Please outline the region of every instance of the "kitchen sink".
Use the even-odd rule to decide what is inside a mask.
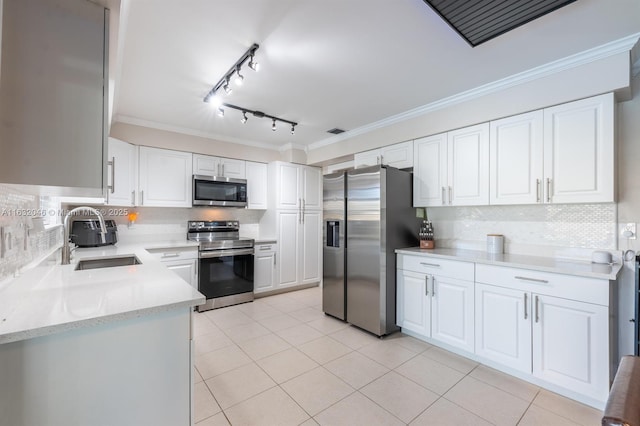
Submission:
[[[104,268],[124,266],[143,264],[135,255],[122,255],[124,256],[110,257],[105,257],[90,259],[85,259],[78,261],[75,270],[83,270]]]

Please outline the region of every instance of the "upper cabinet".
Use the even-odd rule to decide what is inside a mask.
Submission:
[[[387,146],[382,148],[355,154],[354,159],[354,167],[357,168],[381,164],[391,166],[399,169],[406,168],[410,168],[414,166],[414,156],[413,141],[409,141]]]
[[[615,202],[614,181],[614,95],[611,93],[603,95],[544,109],[544,202],[567,203]]]
[[[220,176],[241,179],[246,179],[246,162],[243,160],[239,160],[205,155],[197,154],[193,154],[193,174],[212,176]]]
[[[275,187],[274,207],[277,209],[286,209],[319,210],[322,208],[322,173],[320,168],[278,161],[269,164],[269,181],[274,183]]]
[[[269,188],[268,183],[268,177],[267,164],[247,161],[246,166],[247,194],[248,201],[247,208],[250,209],[267,209],[268,195]]]
[[[414,206],[531,204],[542,203],[587,203],[615,201],[614,172],[614,96],[611,93],[568,103],[416,140],[414,144]]]
[[[137,154],[139,149],[133,145],[114,138],[109,138],[108,145],[108,155],[106,203],[110,205],[123,206],[132,206],[136,205],[138,162]]]
[[[139,147],[139,206],[188,207],[192,206],[192,153],[145,147]]]
[[[106,164],[107,69],[108,11],[95,3],[87,1],[6,0],[0,3],[2,22],[0,27],[2,43],[0,65],[0,182],[61,187],[60,194],[83,196],[103,196],[106,183]]]
[[[489,124],[485,123],[441,134],[419,139],[414,142],[415,157],[414,178],[414,206],[432,206],[455,205],[459,206],[488,204],[488,164]]]

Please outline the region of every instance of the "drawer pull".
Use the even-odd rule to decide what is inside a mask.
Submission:
[[[535,322],[538,323],[539,321],[539,296],[535,296]]]
[[[445,197],[445,188],[443,185],[441,193],[442,197],[442,205],[445,205],[446,204]]]
[[[524,319],[527,320],[528,318],[527,307],[528,297],[527,293],[524,293]]]
[[[520,280],[535,282],[542,283],[548,283],[548,280],[539,279],[533,278],[524,277],[520,276],[516,276],[513,278]]]
[[[260,250],[271,250],[271,246],[262,246],[261,245]]]
[[[164,253],[162,256],[163,260],[165,258],[173,258],[178,257],[181,255],[178,253]]]
[[[436,267],[440,267],[440,265],[438,264],[428,263],[424,262],[420,262],[421,265],[425,266]]]

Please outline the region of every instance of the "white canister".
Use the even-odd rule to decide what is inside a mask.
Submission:
[[[502,254],[504,251],[504,236],[500,234],[487,234],[487,252],[493,254]]]

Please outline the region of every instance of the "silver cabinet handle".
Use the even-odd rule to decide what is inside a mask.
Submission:
[[[448,197],[449,205],[453,204],[452,203],[452,188],[450,185],[448,188]]]
[[[442,205],[445,205],[446,204],[445,197],[445,187],[443,186],[441,191]]]
[[[428,296],[429,294],[428,283],[429,279],[429,275],[425,275],[425,296]]]
[[[111,161],[108,161],[107,165],[111,165],[111,185],[107,188],[110,189],[110,193],[113,194],[115,190],[115,157],[112,157]]]
[[[271,246],[262,246],[261,245],[260,250],[271,250]]]
[[[305,222],[306,204],[306,203],[305,199],[302,199],[302,216],[301,214],[302,220],[303,225]]]
[[[548,280],[539,279],[526,277],[519,276],[515,276],[514,278],[520,280],[536,282],[541,283],[548,283]]]
[[[376,156],[376,165],[379,165],[380,163],[380,156]]]
[[[131,205],[134,206],[135,204],[135,190],[131,191]]]
[[[541,196],[540,192],[541,188],[541,183],[540,179],[536,179],[536,202],[539,203],[541,202]]]
[[[144,205],[144,190],[141,190],[140,193],[140,205]]]
[[[527,306],[528,302],[528,295],[525,291],[524,296],[524,319],[527,320],[528,318]]]
[[[424,262],[420,262],[420,264],[424,266],[437,267],[439,268],[441,266],[440,264],[436,264]]]
[[[180,256],[180,254],[178,253],[164,253],[161,258],[175,258]]]
[[[539,296],[536,295],[535,298],[535,322],[538,323],[539,321]]]
[[[302,200],[303,199],[299,198],[298,203],[299,221],[300,225],[302,222]]]
[[[222,171],[221,175],[224,176],[225,176],[225,166],[223,162],[221,165]]]
[[[434,297],[436,296],[435,289],[436,282],[435,280],[435,276],[433,276],[431,277],[432,287],[432,297]]]
[[[384,163],[383,155],[380,155],[380,164],[383,165]]]
[[[551,179],[547,177],[546,181],[547,191],[547,195],[546,200],[549,204],[551,201]]]
[[[274,258],[273,263],[275,267],[276,264],[276,259],[277,253],[274,253]]]

